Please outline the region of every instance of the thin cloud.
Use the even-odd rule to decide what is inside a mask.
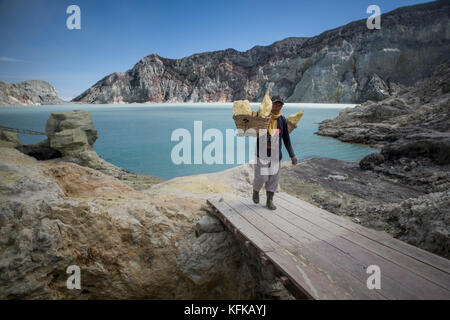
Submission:
[[[0,62],[28,62],[24,60],[23,60],[10,57],[2,56],[0,56]]]

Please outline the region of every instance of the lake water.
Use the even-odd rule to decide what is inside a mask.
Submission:
[[[104,159],[118,166],[133,172],[165,178],[220,171],[240,164],[174,164],[171,159],[172,148],[180,142],[171,140],[172,131],[181,127],[190,131],[193,142],[194,121],[202,121],[202,132],[210,128],[217,128],[223,133],[225,147],[225,129],[235,129],[233,118],[232,104],[182,104],[144,105],[132,104],[130,105],[76,105],[9,107],[0,107],[0,125],[39,131],[45,131],[46,122],[52,112],[66,111],[78,109],[90,111],[95,127],[99,133],[99,137],[94,146],[95,151]],[[301,110],[305,112],[296,129],[291,134],[291,141],[298,161],[313,157],[326,157],[349,161],[357,161],[366,155],[378,151],[362,145],[343,143],[336,139],[315,135],[319,122],[327,118],[334,118],[345,105],[321,105],[287,104],[283,109],[283,115],[287,116]],[[33,143],[43,140],[47,136],[38,136],[18,134],[22,143]],[[255,145],[255,138],[246,138],[246,150]],[[283,146],[283,162],[290,159]],[[246,153],[246,162],[254,158],[254,153]],[[257,110],[259,104],[252,104],[252,109]],[[203,141],[203,149],[211,142]],[[235,149],[237,140],[235,136]]]

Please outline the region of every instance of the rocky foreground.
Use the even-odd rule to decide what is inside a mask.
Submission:
[[[29,80],[18,83],[12,83],[0,82],[0,106],[35,105],[48,105],[65,104],[70,103],[59,98],[55,88],[47,82],[40,80]]]
[[[290,37],[266,46],[256,46],[244,52],[231,49],[196,54],[180,59],[168,59],[154,53],[143,58],[131,69],[125,72],[116,72],[105,77],[73,100],[84,103],[134,103],[157,102],[229,102],[237,100],[261,101],[266,91],[280,96],[288,102],[336,102],[359,103],[369,100],[378,101],[395,94],[404,88],[415,84],[430,75],[435,66],[447,60],[450,47],[449,17],[450,3],[444,0],[404,7],[381,15],[381,29],[368,30],[365,19],[359,20],[310,38]]]
[[[213,197],[234,197],[248,194],[252,171],[250,166],[246,165],[219,173],[178,178],[163,182],[150,177],[134,175],[103,160],[91,149],[97,134],[87,111],[75,111],[66,113],[54,113],[48,121],[46,129],[49,139],[36,145],[21,145],[15,133],[2,132],[0,139],[0,299],[240,299],[289,299],[293,298],[276,277],[262,268],[258,262],[210,212],[205,199]],[[66,286],[67,275],[66,270],[69,265],[78,265],[81,270],[81,290],[68,290]]]

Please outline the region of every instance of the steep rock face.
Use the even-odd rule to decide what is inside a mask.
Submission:
[[[420,141],[438,140],[445,144],[449,143],[450,136],[449,132],[450,124],[450,63],[445,63],[437,67],[435,72],[427,79],[413,88],[410,88],[379,102],[369,101],[355,107],[343,109],[336,118],[322,121],[319,125],[317,134],[333,137],[345,142],[364,143],[375,146],[386,146],[396,142],[403,144]]]
[[[261,100],[267,90],[284,98],[289,102],[361,102],[369,99],[380,100],[401,91],[404,86],[409,86],[429,76],[436,65],[447,60],[450,47],[449,5],[445,0],[397,9],[381,16],[381,30],[368,30],[364,19],[323,33],[313,38],[288,38],[268,46],[257,46],[245,52],[240,52],[233,49],[196,54],[182,59],[168,59],[152,54],[144,58],[128,71],[114,73],[105,77],[92,87],[73,100],[87,103],[186,102],[231,101],[241,99],[253,101]]]
[[[69,102],[64,101],[58,97],[58,94],[55,88],[47,82],[40,80],[28,80],[18,83],[10,83],[0,82],[0,105],[8,106],[9,105],[45,105],[64,104]]]

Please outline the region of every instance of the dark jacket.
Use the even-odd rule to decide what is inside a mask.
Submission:
[[[282,145],[281,140],[282,140],[287,150],[289,155],[291,158],[295,156],[295,154],[292,147],[289,134],[287,121],[285,117],[282,114],[277,120],[277,128],[280,129],[280,134],[279,132],[280,137],[279,142],[279,158],[281,162],[282,156]],[[270,144],[271,136],[267,133],[266,138],[267,136],[267,155],[270,156],[271,154]],[[259,136],[257,136],[256,145],[257,153],[258,158],[259,156]]]

